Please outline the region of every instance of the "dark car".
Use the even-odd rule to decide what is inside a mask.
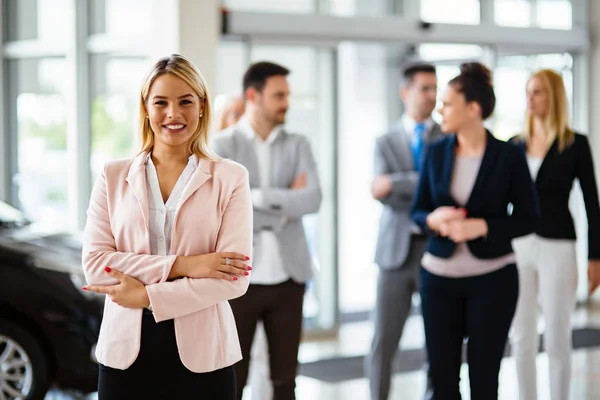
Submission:
[[[85,282],[81,266],[81,242],[72,235],[44,232],[31,223],[17,210],[0,201],[0,399],[21,399],[34,400],[43,399],[50,386],[85,393],[96,391],[98,373],[96,361],[93,354],[99,331],[103,308],[103,298],[95,294],[81,290]]]

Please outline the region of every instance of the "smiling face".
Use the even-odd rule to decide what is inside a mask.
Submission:
[[[151,128],[154,134],[154,142],[155,150],[170,148],[187,148],[188,143],[198,128],[202,110],[200,98],[186,82],[170,73],[166,73],[155,79],[150,88],[148,97],[145,105]]]

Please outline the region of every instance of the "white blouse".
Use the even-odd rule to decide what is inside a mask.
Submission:
[[[171,255],[171,239],[175,213],[184,189],[198,165],[198,161],[196,155],[191,155],[187,165],[177,181],[169,197],[165,203],[162,198],[156,168],[152,161],[151,154],[149,153],[146,160],[146,178],[148,191],[149,209],[149,231],[151,251],[151,255]]]

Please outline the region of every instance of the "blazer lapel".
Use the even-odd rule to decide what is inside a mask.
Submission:
[[[184,188],[179,202],[178,208],[180,208],[182,204],[186,202],[192,194],[198,190],[206,181],[212,177],[212,175],[209,171],[208,165],[209,161],[200,159],[198,161],[198,166],[193,173],[189,180],[187,184]]]
[[[399,165],[398,171],[410,171],[414,170],[414,156],[413,156],[410,144],[409,136],[404,127],[401,120],[396,123],[396,124],[388,138],[392,152],[396,155],[395,159],[398,160]]]
[[[236,157],[235,161],[243,165],[248,170],[250,187],[253,188],[260,187],[260,180],[259,169],[256,151],[253,141],[253,139],[249,138],[246,132],[242,132],[241,130],[237,130],[236,133],[235,141],[239,150],[236,153]]]
[[[550,147],[547,152],[543,159],[537,174],[535,181],[536,185],[542,182],[546,176],[544,170],[548,168],[548,165],[552,163],[552,159],[558,152],[558,139],[556,139]]]
[[[129,170],[126,180],[138,202],[146,228],[149,228],[149,207],[146,177],[145,169],[147,153],[143,152],[135,158]]]
[[[282,186],[285,187],[286,182],[282,180],[282,176],[285,176],[283,169],[288,167],[289,163],[282,162],[285,156],[284,151],[284,140],[281,139],[284,134],[282,130],[275,139],[273,143],[269,146],[270,156],[270,165],[269,169],[270,171],[269,182],[270,186],[278,187]]]
[[[456,138],[455,134],[446,144],[443,161],[440,185],[440,192],[448,199],[453,203],[455,202],[450,193],[450,186],[451,182],[455,158]]]
[[[488,175],[491,171],[496,159],[498,149],[498,145],[497,141],[489,131],[487,131],[487,142],[483,157],[475,182],[466,205],[467,210],[473,205],[472,203],[478,199],[484,198],[485,197],[478,194]]]
[[[193,194],[207,181],[212,177],[209,167],[210,160],[198,159],[198,167],[194,171],[188,182],[184,188],[177,206],[173,222],[172,233],[176,232],[176,228],[180,211],[183,205],[190,197]],[[176,242],[172,239],[171,246]]]

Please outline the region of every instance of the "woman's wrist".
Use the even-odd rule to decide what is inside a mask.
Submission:
[[[426,224],[427,228],[431,231],[436,232],[440,229],[439,228],[435,223],[435,219],[433,218],[432,217],[432,213],[431,213],[427,215],[426,220]]]
[[[168,278],[170,280],[176,279],[187,276],[188,272],[189,260],[189,256],[177,256],[171,268]]]

